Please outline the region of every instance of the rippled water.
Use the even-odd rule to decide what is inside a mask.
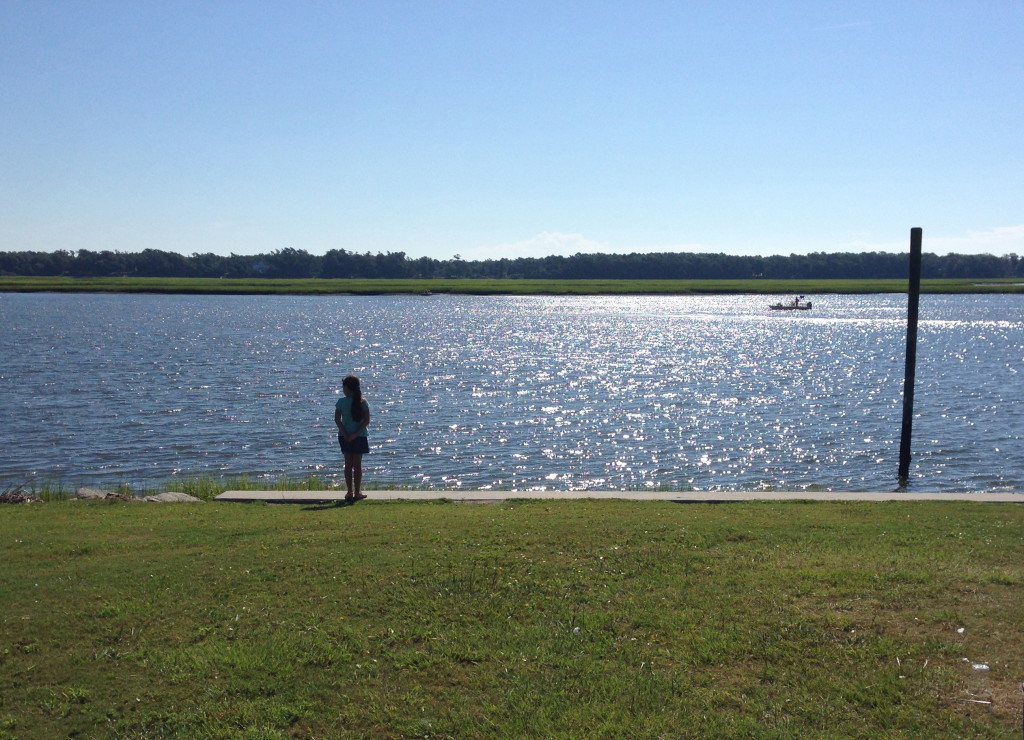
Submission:
[[[568,489],[657,487],[702,490],[817,487],[836,490],[891,490],[895,485],[902,404],[905,296],[817,296],[812,314],[769,313],[765,297],[232,297],[0,294],[0,413],[0,482],[7,485],[35,478],[81,484],[159,485],[182,473],[341,476],[332,414],[343,375],[359,373],[373,413],[367,480],[448,488]],[[911,491],[1023,490],[1024,296],[924,296],[922,300]]]

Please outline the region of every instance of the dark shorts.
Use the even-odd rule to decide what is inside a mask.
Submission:
[[[343,436],[339,435],[338,440],[343,454],[367,454],[369,451],[368,438],[364,436],[359,436],[355,438],[350,442],[346,442]]]

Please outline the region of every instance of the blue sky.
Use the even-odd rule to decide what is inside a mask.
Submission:
[[[925,252],[1024,254],[1024,7],[1020,0],[841,2],[599,2],[518,1],[202,2],[0,0],[0,250],[112,249],[253,254],[292,246],[318,254],[333,248],[472,259],[591,252],[707,251],[744,254],[906,250],[910,227],[923,226]]]

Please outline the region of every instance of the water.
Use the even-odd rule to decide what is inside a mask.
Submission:
[[[371,453],[365,460],[367,480],[441,488],[746,490],[755,488],[890,491],[896,486],[906,313],[904,296],[816,296],[814,312],[796,315],[768,312],[766,297],[307,297],[0,294],[0,486],[43,480],[79,485],[157,486],[183,474],[318,475],[335,482],[341,474],[332,410],[345,373],[357,372],[372,410]],[[923,296],[921,309],[911,491],[1023,491],[1024,296]]]

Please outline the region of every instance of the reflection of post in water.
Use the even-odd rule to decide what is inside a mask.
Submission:
[[[904,390],[903,397],[903,412],[898,475],[899,485],[904,487],[908,484],[912,428],[914,392],[916,365],[917,328],[918,324],[922,243],[922,228],[916,227],[911,229],[908,290],[907,329]]]

